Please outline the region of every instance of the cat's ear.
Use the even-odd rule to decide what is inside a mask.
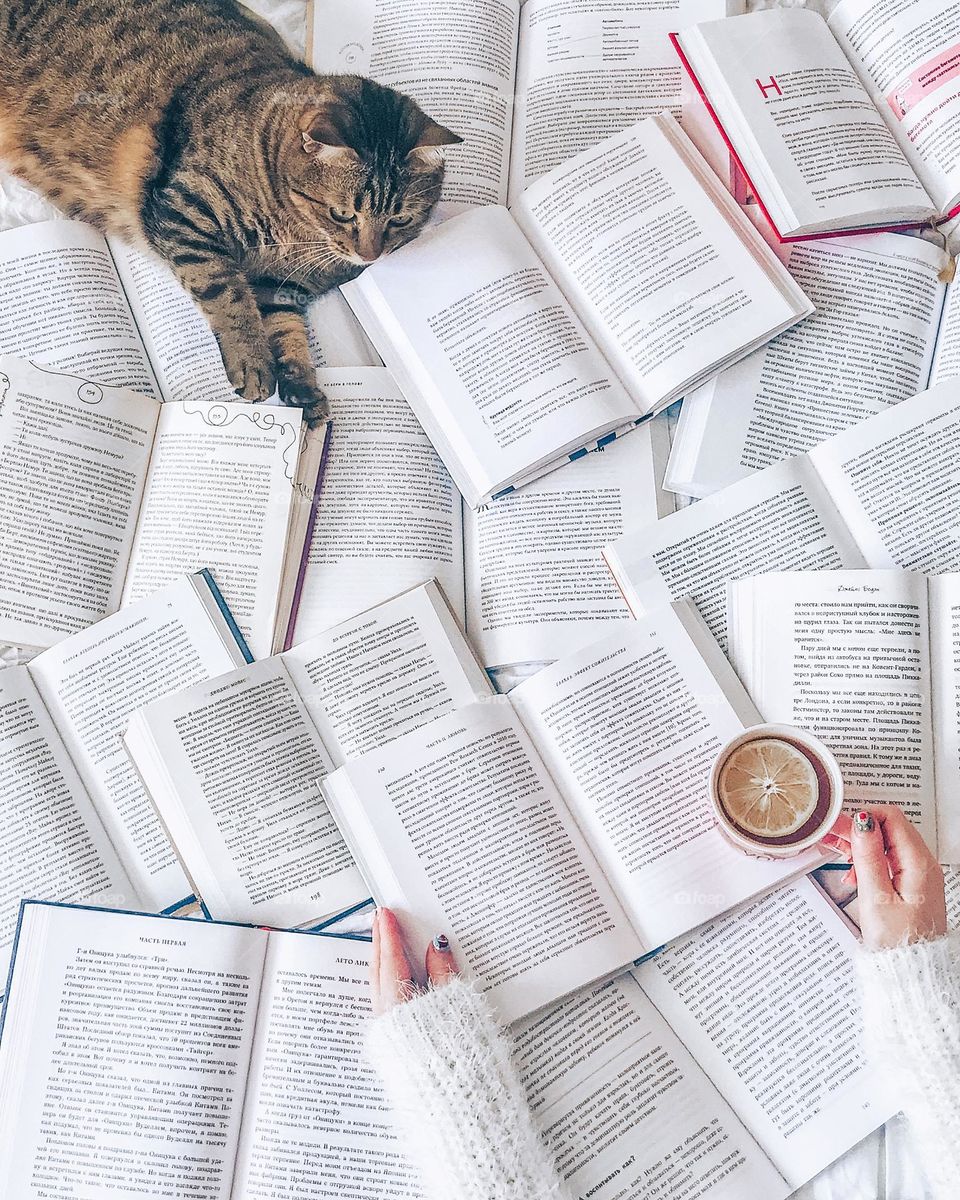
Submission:
[[[431,165],[439,165],[443,160],[442,150],[444,146],[461,143],[463,138],[429,118],[427,118],[417,142],[408,154],[408,160],[417,161]]]
[[[339,161],[344,162],[357,159],[356,151],[346,142],[344,131],[347,125],[348,114],[342,106],[331,104],[319,109],[311,108],[302,115],[300,123],[302,146],[303,151],[320,161]]]

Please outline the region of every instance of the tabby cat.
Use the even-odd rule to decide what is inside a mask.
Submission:
[[[439,196],[444,169],[441,147],[460,141],[404,95],[359,76],[318,76],[293,56],[271,28],[233,0],[0,0],[0,162],[44,193],[66,214],[150,248],[166,260],[207,316],[217,338],[230,384],[247,400],[264,400],[277,388],[284,403],[304,406],[311,424],[327,417],[326,401],[316,385],[301,311],[309,299],[357,275],[367,264],[417,236]]]

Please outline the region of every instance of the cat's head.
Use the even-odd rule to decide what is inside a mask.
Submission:
[[[328,82],[299,112],[295,137],[290,141],[283,168],[288,202],[288,225],[296,226],[301,240],[318,242],[345,265],[362,267],[411,240],[422,229],[438,199],[444,173],[443,147],[463,140],[427,116],[413,99],[361,77],[341,77]]]

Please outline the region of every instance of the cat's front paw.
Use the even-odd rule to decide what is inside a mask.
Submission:
[[[264,401],[274,394],[277,384],[274,365],[268,351],[264,357],[242,351],[231,351],[222,347],[222,353],[226,374],[231,385],[242,399],[252,402]]]
[[[302,408],[308,427],[314,428],[329,420],[330,414],[329,403],[324,393],[314,382],[290,375],[281,373],[278,380],[278,388],[280,399],[285,405]]]

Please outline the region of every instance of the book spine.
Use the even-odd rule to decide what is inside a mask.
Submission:
[[[294,643],[294,631],[301,601],[320,500],[334,432],[332,420],[328,425],[311,503],[311,512],[307,523],[295,587],[282,649],[286,652]]]

